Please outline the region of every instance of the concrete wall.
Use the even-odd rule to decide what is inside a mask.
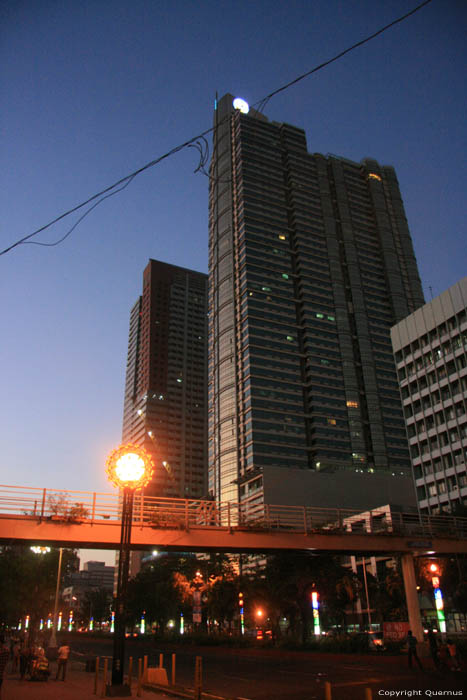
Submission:
[[[273,504],[322,507],[344,508],[366,510],[389,504],[407,509],[416,507],[416,499],[413,481],[411,476],[404,477],[378,473],[373,474],[342,471],[331,473],[271,467],[263,471],[264,491],[264,499],[266,503]]]

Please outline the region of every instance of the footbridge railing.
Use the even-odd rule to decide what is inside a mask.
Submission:
[[[418,538],[440,536],[467,540],[467,518],[447,514],[431,516],[412,512],[403,512],[387,506],[366,511],[352,509],[278,505],[255,503],[218,502],[209,500],[169,498],[149,496],[138,492],[135,496],[132,526],[189,530],[199,528],[208,528],[262,531],[277,531],[301,534],[324,533],[332,534],[343,533],[398,535]],[[0,485],[0,517],[5,516],[62,522],[95,524],[120,522],[120,503],[118,493],[107,493]]]

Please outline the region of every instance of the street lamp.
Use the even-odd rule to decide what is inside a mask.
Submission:
[[[57,575],[56,587],[54,605],[53,622],[52,633],[49,642],[48,646],[53,649],[57,648],[56,631],[58,627],[58,616],[57,618],[60,587],[60,583],[62,562],[63,552],[63,548],[59,548],[59,557]]]
[[[59,548],[59,556],[57,576],[55,596],[52,632],[49,641],[48,647],[54,650],[57,646],[56,634],[57,622],[58,600],[59,596],[61,572],[63,548]],[[34,545],[30,547],[31,551],[36,554],[44,555],[51,552],[50,547]]]
[[[150,455],[140,446],[132,444],[125,444],[112,451],[107,460],[107,472],[109,480],[122,491],[121,532],[121,538],[120,542],[115,617],[115,631],[113,649],[112,674],[111,686],[107,688],[107,694],[116,697],[131,696],[131,689],[123,683],[126,611],[125,607],[129,568],[131,531],[134,496],[135,491],[141,489],[151,481],[154,467]]]

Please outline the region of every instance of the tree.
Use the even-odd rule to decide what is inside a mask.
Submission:
[[[235,581],[219,577],[212,584],[208,586],[207,597],[207,614],[210,619],[218,622],[221,628],[226,624],[231,632],[233,619],[238,612],[238,598],[239,588]]]
[[[300,634],[302,642],[306,642],[311,624],[311,594],[314,589],[319,595],[321,615],[329,618],[330,622],[345,622],[345,611],[348,605],[354,601],[357,588],[357,579],[349,570],[341,566],[334,557],[327,555],[318,555],[305,552],[284,552],[270,557],[266,569],[265,584],[277,633],[279,633],[279,621],[282,616],[287,617],[294,636]]]
[[[164,631],[169,620],[177,617],[182,603],[182,598],[179,588],[176,583],[175,575],[180,564],[180,560],[170,557],[161,557],[155,564],[148,566],[138,573],[136,577],[128,583],[128,600],[129,624],[135,624],[140,620],[143,612],[148,623],[156,623],[160,631]]]
[[[376,597],[376,606],[381,612],[384,621],[399,621],[407,619],[407,614],[405,592],[404,585],[402,577],[397,569],[393,569],[388,572],[383,581],[379,583],[378,591]]]
[[[103,588],[97,588],[86,592],[82,601],[80,611],[81,619],[88,625],[92,616],[94,622],[99,624],[109,620],[110,616],[112,601],[112,594],[107,590]]]
[[[29,546],[24,545],[2,546],[0,553],[0,620],[4,623],[10,625],[18,624],[19,619],[26,615],[30,615],[30,628],[32,635],[40,619],[44,619],[52,612],[53,608],[57,578],[59,552],[56,548],[46,553],[36,554],[32,552]],[[64,550],[63,555],[60,588],[67,576],[76,566],[78,561],[75,550]]]

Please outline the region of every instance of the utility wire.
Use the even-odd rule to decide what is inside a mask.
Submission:
[[[272,92],[252,106],[258,105],[261,111],[266,107],[267,103],[271,98],[307,77],[341,58],[345,55],[375,38],[392,27],[408,18],[432,2],[432,0],[426,0],[407,13],[386,25],[374,33],[354,44],[330,59],[322,63]]]
[[[60,215],[48,223],[12,244],[0,252],[0,256],[9,252],[19,245],[27,243],[34,243],[30,239],[92,202],[94,203],[75,223],[63,237],[53,243],[34,242],[35,244],[52,247],[64,241],[87,215],[104,200],[126,188],[136,176],[160,163],[167,158],[188,147],[196,147],[200,153],[200,163],[195,171],[203,172],[207,157],[201,146],[195,142],[206,142],[205,137],[214,131],[215,127],[211,127],[196,136],[173,148],[161,156],[147,163],[138,169],[97,193],[78,205]],[[309,76],[338,60],[348,53],[372,40],[397,24],[405,20],[432,2],[432,0],[426,0],[410,11],[326,61],[273,91],[251,106],[262,111],[272,97],[289,88]]]
[[[37,245],[47,247],[53,247],[64,241],[75,229],[88,214],[102,202],[106,199],[124,190],[132,181],[136,175],[129,176],[129,177],[124,185],[107,194],[96,201],[85,213],[81,215],[72,227],[58,240],[52,243],[33,241],[24,239],[17,244],[21,243],[27,245]],[[66,214],[62,215],[66,217]]]

